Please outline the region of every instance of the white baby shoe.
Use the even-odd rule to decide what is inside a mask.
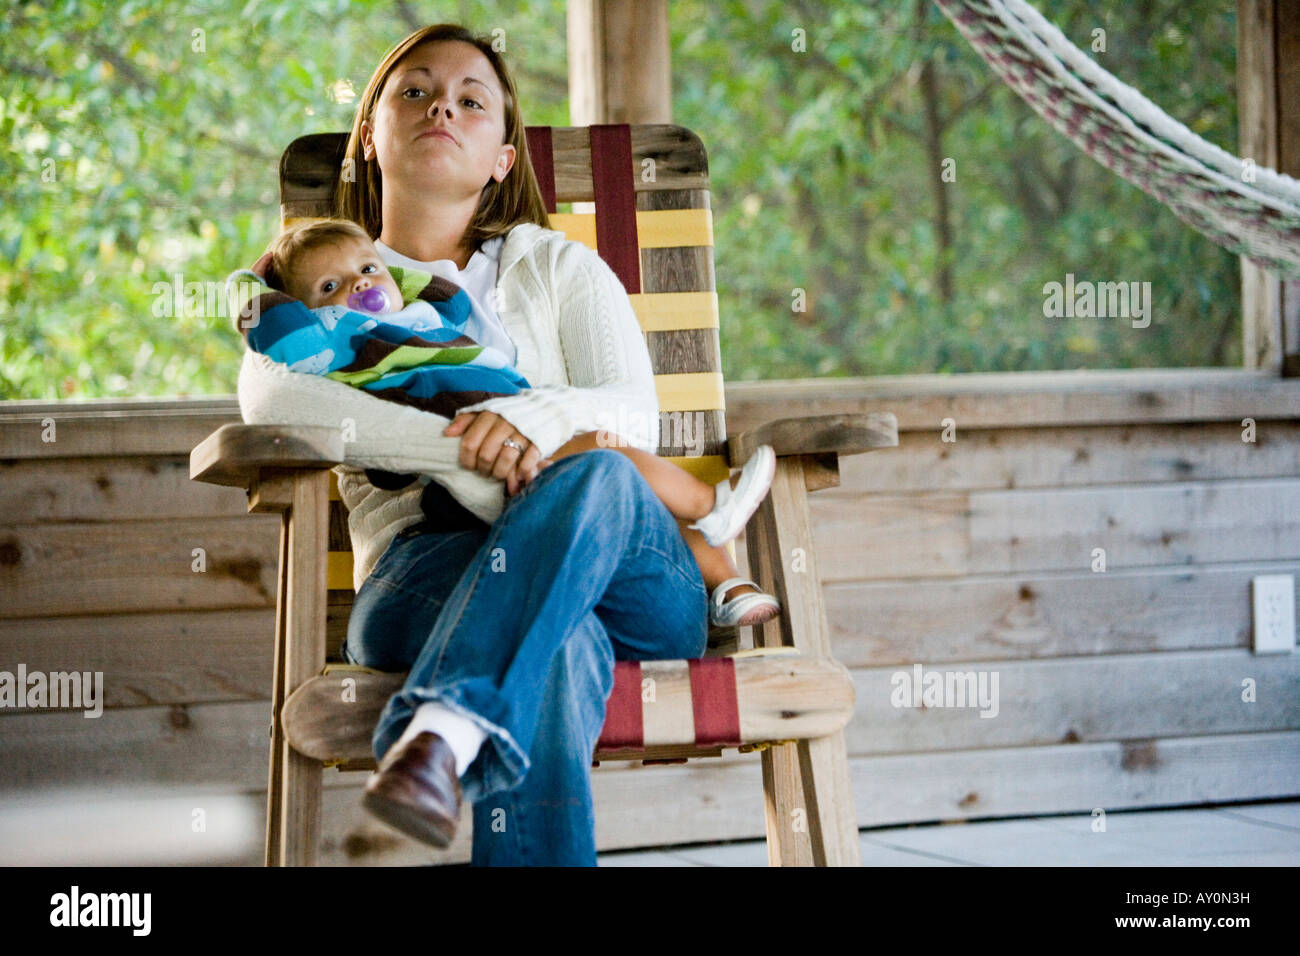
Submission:
[[[735,490],[731,487],[729,477],[717,483],[715,506],[711,512],[688,527],[701,532],[711,546],[720,546],[737,537],[768,492],[775,473],[775,452],[769,444],[758,447],[743,468]]]
[[[722,628],[754,625],[768,620],[780,613],[780,605],[775,597],[762,591],[754,581],[735,576],[723,582],[712,591],[709,608],[709,617],[711,625]],[[724,600],[726,593],[739,585],[750,585],[761,593],[744,593],[728,601]]]

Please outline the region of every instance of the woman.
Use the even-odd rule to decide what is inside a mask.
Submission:
[[[248,351],[238,384],[245,421],[343,426],[349,453],[339,481],[353,542],[357,593],[343,654],[351,661],[384,670],[411,670],[407,683],[386,706],[372,740],[380,768],[366,786],[365,806],[390,824],[435,847],[451,842],[462,798],[473,803],[473,864],[595,865],[596,857],[589,765],[604,719],[615,659],[698,658],[706,647],[706,594],[699,570],[674,520],[627,457],[603,447],[547,464],[547,456],[578,432],[620,426],[620,435],[651,453],[658,445],[658,408],[649,356],[625,290],[597,254],[551,230],[528,157],[524,125],[511,75],[489,41],[445,23],[414,32],[385,55],[360,101],[346,153],[355,175],[341,177],[335,212],[365,227],[387,263],[433,270],[464,286],[475,302],[476,338],[500,345],[533,388],[466,407],[454,420],[389,403],[328,379],[294,373]]]

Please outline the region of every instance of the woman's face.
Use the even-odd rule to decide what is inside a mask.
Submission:
[[[434,189],[454,200],[479,195],[490,180],[502,181],[515,160],[515,147],[503,143],[505,128],[505,94],[488,59],[472,44],[451,40],[426,43],[408,52],[387,79],[374,109],[373,122],[363,121],[360,129],[363,154],[368,161],[377,161],[386,187],[400,181],[413,189]]]

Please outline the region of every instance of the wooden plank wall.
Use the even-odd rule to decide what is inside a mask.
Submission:
[[[1250,579],[1261,573],[1300,573],[1300,386],[1252,372],[1161,372],[838,380],[728,385],[728,420],[733,432],[772,416],[889,409],[900,418],[900,447],[844,460],[841,486],[813,495],[814,529],[836,656],[854,672],[859,704],[847,734],[859,826],[1017,815],[1093,811],[1291,796],[1300,793],[1300,656],[1255,656],[1251,649]],[[0,669],[104,671],[105,713],[94,721],[74,712],[0,710],[0,798],[86,786],[242,794],[260,815],[264,801],[278,519],[246,514],[242,492],[188,482],[187,450],[238,412],[232,399],[76,404],[7,403],[0,416]],[[761,774],[757,755],[727,751],[723,758],[679,767],[607,763],[593,771],[600,847],[611,849],[763,836]],[[363,775],[326,772],[323,862],[365,864],[469,859],[469,819],[452,849],[435,855],[367,818],[357,802]],[[976,708],[899,708],[890,703],[894,674],[923,669],[998,674],[998,716],[983,719]],[[1241,441],[1246,418],[1255,420],[1255,442]],[[956,441],[942,441],[943,419],[952,418]],[[1105,549],[1105,571],[1093,570],[1095,548]],[[1242,701],[1245,680],[1254,681],[1254,702]],[[207,570],[195,570],[195,549],[203,549]]]

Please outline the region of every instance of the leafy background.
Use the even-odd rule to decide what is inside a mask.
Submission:
[[[731,380],[936,372],[1238,365],[1241,361],[1238,260],[1180,224],[1166,209],[1077,151],[1004,87],[929,1],[818,4],[796,0],[671,0],[673,118],[701,134],[710,155],[725,376]],[[215,281],[257,257],[278,229],[277,157],[297,135],[349,128],[356,99],[384,51],[414,27],[455,19],[482,33],[501,29],[529,123],[568,125],[564,0],[422,4],[384,0],[70,2],[9,4],[0,33],[0,399],[232,394],[242,346],[225,318],[201,314],[155,316],[155,283]],[[1090,50],[1095,28],[1105,30],[1106,50],[1091,55],[1203,137],[1236,151],[1235,5],[1209,2],[1063,0],[1041,8],[1077,45]],[[1151,327],[1134,330],[1126,319],[1044,319],[1042,286],[1067,274],[1096,281],[1150,281],[1153,295]],[[956,182],[940,183],[941,162],[955,160]],[[793,310],[795,288],[805,290],[806,310]]]

